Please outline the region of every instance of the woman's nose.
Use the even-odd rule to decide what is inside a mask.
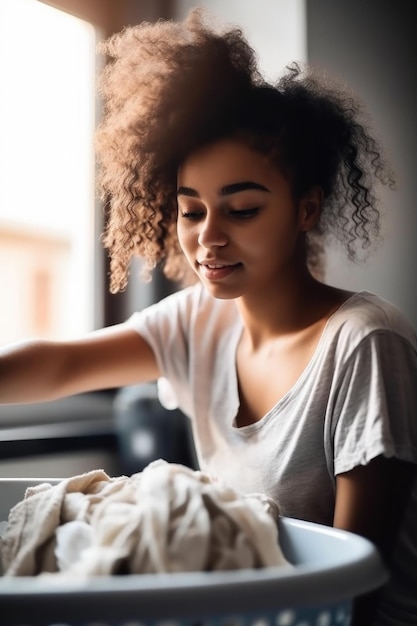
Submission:
[[[201,227],[198,238],[198,244],[206,248],[210,248],[216,246],[225,246],[228,242],[228,235],[218,219],[207,218],[201,223]]]

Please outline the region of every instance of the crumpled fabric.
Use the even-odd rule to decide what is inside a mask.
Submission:
[[[47,483],[28,488],[23,499],[11,509],[6,529],[0,544],[0,552],[4,576],[31,576],[38,575],[95,576],[115,574],[226,570],[246,568],[289,566],[279,544],[277,520],[279,513],[276,503],[263,494],[242,495],[204,473],[160,459],[149,464],[142,472],[128,476],[110,477],[101,469],[62,480],[54,485]]]

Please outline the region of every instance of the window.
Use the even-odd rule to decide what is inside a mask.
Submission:
[[[2,0],[0,4],[0,78],[2,89],[0,107],[0,345],[26,336],[58,337],[63,338],[91,330],[94,323],[94,208],[95,202],[93,141],[95,121],[95,30],[91,24],[36,0]]]

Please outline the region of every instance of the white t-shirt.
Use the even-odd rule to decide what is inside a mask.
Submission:
[[[219,478],[241,492],[263,492],[277,501],[281,515],[332,525],[335,497],[335,476],[383,455],[417,463],[417,339],[413,329],[397,308],[375,295],[365,292],[354,294],[330,317],[311,360],[295,384],[259,422],[238,428],[235,422],[239,401],[236,368],[236,351],[243,327],[235,302],[231,300],[215,300],[198,284],[174,294],[131,317],[126,323],[134,327],[152,348],[162,373],[172,386],[180,408],[192,421],[196,450],[201,469]],[[396,625],[417,623],[417,481],[396,549],[392,576],[386,594],[394,619],[380,618],[377,625]],[[409,595],[396,582],[404,575],[409,581]],[[405,612],[409,621],[401,621],[400,615]]]

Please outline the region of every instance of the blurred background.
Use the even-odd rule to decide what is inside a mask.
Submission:
[[[200,2],[185,0],[0,0],[0,345],[29,336],[63,339],[120,321],[175,289],[157,272],[151,284],[141,283],[133,268],[129,287],[124,294],[112,295],[108,292],[107,261],[99,240],[103,225],[103,209],[95,194],[93,136],[100,117],[101,105],[96,93],[96,78],[106,60],[96,54],[96,43],[128,25],[161,19],[183,19],[191,8],[203,5],[223,20],[241,26],[257,52],[261,69],[270,81],[279,76],[286,64],[294,60],[318,65],[339,76],[358,93],[366,105],[398,177],[399,187],[395,192],[384,190],[381,197],[386,210],[383,246],[363,265],[349,265],[338,249],[331,250],[326,281],[349,288],[373,290],[401,308],[417,328],[416,270],[417,262],[415,197],[417,152],[416,25],[412,0],[208,0]],[[169,411],[160,405],[154,385],[82,395],[53,403],[0,407],[0,476],[63,477],[100,467],[112,474],[139,472],[151,459],[159,457],[196,466],[187,420],[178,410]]]

